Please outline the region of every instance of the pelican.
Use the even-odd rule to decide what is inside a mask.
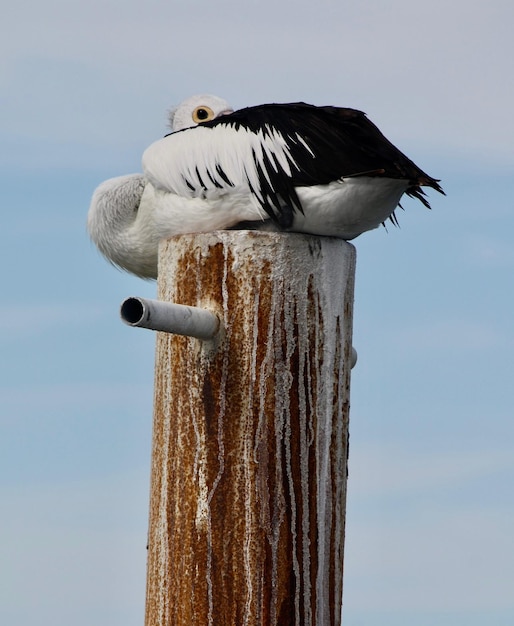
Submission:
[[[172,132],[149,146],[142,157],[143,173],[120,177],[102,183],[94,193],[88,217],[89,233],[101,252],[115,265],[144,278],[156,278],[158,241],[173,235],[232,228],[240,225],[339,237],[350,240],[390,219],[396,224],[395,210],[404,194],[420,200],[423,205],[431,208],[422,187],[429,187],[444,194],[438,180],[425,173],[393,145],[360,110],[329,106],[318,107],[304,103],[266,104],[234,111],[222,98],[204,95],[190,98],[171,111],[169,120]]]

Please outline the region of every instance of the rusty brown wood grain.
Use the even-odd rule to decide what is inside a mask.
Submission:
[[[244,231],[224,231],[175,237],[160,244],[159,299],[209,308],[220,316],[222,331],[212,342],[159,332],[157,342],[147,590],[146,626],[335,626],[340,624],[347,466],[350,365],[355,249],[342,240],[301,235]]]

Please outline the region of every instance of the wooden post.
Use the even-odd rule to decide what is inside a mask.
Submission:
[[[204,341],[190,337],[159,333],[157,343],[146,616],[146,626],[331,626],[340,625],[342,589],[347,460],[350,365],[355,249],[345,241],[294,234],[245,231],[223,231],[176,237],[160,244],[158,299],[215,310],[221,321],[221,332],[214,340]]]

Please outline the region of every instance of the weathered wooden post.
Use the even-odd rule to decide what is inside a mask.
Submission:
[[[349,394],[355,249],[343,240],[292,234],[245,231],[221,231],[212,233],[180,236],[161,243],[158,287],[160,300],[209,309],[220,317],[220,331],[211,341],[159,332],[157,344],[146,616],[146,626],[330,626],[340,624],[346,494]]]

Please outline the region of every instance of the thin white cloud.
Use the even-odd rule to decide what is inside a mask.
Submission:
[[[503,233],[500,232],[495,236],[485,234],[471,233],[464,235],[461,242],[462,252],[464,258],[474,265],[490,268],[512,268],[514,265],[514,247],[511,241],[508,242],[502,239]]]
[[[130,406],[133,415],[138,408],[143,412],[151,416],[151,406],[153,385],[150,372],[148,379],[137,384],[133,382],[127,383],[112,381],[52,384],[33,384],[22,387],[2,387],[3,423],[9,422],[13,423],[23,418],[61,420],[63,412],[68,411],[68,419],[75,418],[83,411],[101,411],[106,414],[114,409],[123,410]]]
[[[3,70],[6,90],[4,125],[20,134],[47,132],[48,137],[73,136],[78,140],[95,137],[97,142],[121,141],[124,134],[141,138],[160,131],[165,107],[196,91],[215,91],[240,106],[276,99],[306,99],[318,104],[333,103],[365,109],[393,140],[406,149],[422,143],[442,159],[454,155],[489,166],[512,162],[514,87],[508,77],[514,49],[510,26],[514,20],[514,4],[500,1],[474,4],[472,12],[463,0],[451,3],[436,0],[427,12],[424,5],[398,0],[388,3],[373,1],[353,5],[316,3],[256,3],[241,10],[239,3],[146,3],[143,11],[138,3],[98,2],[87,3],[31,3],[12,7],[13,16],[20,26],[7,29],[3,42],[12,64]]]
[[[510,448],[455,450],[435,452],[425,452],[419,449],[421,444],[406,449],[405,445],[394,445],[384,443],[364,446],[351,449],[350,464],[350,492],[354,498],[366,498],[396,496],[409,497],[413,495],[423,498],[423,493],[439,489],[447,491],[459,488],[485,476],[489,476],[493,479],[495,475],[514,474],[514,456]]]
[[[102,307],[97,304],[93,305],[61,304],[9,305],[0,307],[0,342],[11,342],[21,336],[26,337],[35,336],[53,329],[69,326],[74,327],[89,323],[95,322],[102,318],[106,319],[113,313],[106,307]]]
[[[10,623],[23,624],[44,623],[62,626],[72,623],[76,626],[107,623],[117,626],[139,625],[143,617],[146,564],[146,542],[148,499],[148,469],[144,469],[120,475],[104,475],[95,481],[69,482],[64,478],[61,485],[38,484],[32,487],[1,488],[0,498],[10,503],[2,518],[2,531],[7,539],[2,546],[2,568],[0,575],[1,615],[10,617]],[[21,600],[20,592],[23,588],[25,601]]]
[[[439,352],[443,356],[449,352],[475,352],[488,351],[496,347],[503,347],[514,340],[511,336],[504,336],[502,331],[488,322],[474,319],[461,319],[455,317],[447,319],[436,319],[429,321],[406,324],[402,327],[391,331],[390,338],[398,351],[407,350],[412,351],[414,346],[417,351]]]
[[[350,518],[347,528],[345,568],[350,585],[346,588],[345,601],[350,608],[402,611],[416,610],[420,614],[445,610],[466,613],[476,611],[492,611],[512,608],[512,564],[514,560],[514,543],[505,541],[511,534],[513,519],[497,513],[470,509],[447,511],[429,504],[421,509],[388,519]],[[352,584],[352,580],[359,580],[359,585]]]
[[[411,611],[420,615],[440,611],[452,611],[462,614],[484,611],[508,610],[512,608],[512,564],[514,560],[514,545],[509,539],[514,518],[508,492],[504,491],[514,475],[514,459],[509,444],[493,448],[473,447],[436,453],[423,451],[420,443],[409,448],[383,443],[379,445],[358,446],[351,449],[345,557],[345,572],[346,576],[345,605],[352,611],[407,612]],[[490,485],[489,491],[483,491],[486,484]]]

